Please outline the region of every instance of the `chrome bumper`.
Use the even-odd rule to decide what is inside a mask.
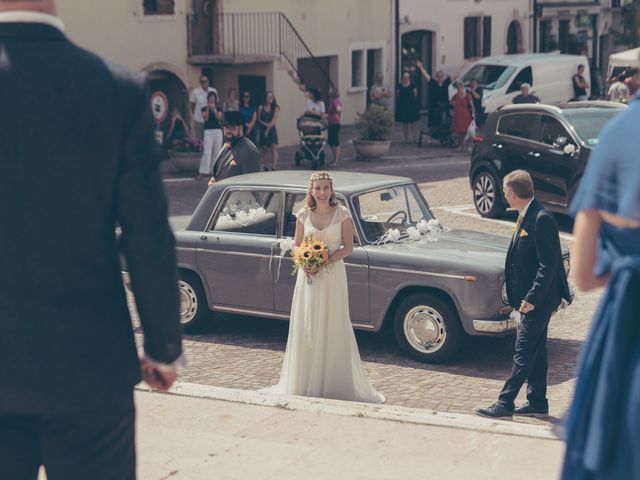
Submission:
[[[131,281],[129,273],[125,271],[121,271],[123,283],[128,291],[132,291],[131,285]]]
[[[511,318],[508,318],[504,320],[473,320],[473,326],[475,330],[479,332],[496,333],[501,333],[514,330],[517,328],[517,321]]]

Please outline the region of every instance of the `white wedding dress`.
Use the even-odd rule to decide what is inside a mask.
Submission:
[[[310,285],[303,270],[298,271],[292,302],[288,339],[282,371],[279,383],[265,390],[270,393],[298,395],[383,404],[385,398],[372,387],[363,373],[359,352],[349,314],[347,277],[344,262],[340,260],[319,271]],[[304,208],[295,215],[304,225],[304,236],[312,235],[314,239],[324,241],[331,254],[340,248],[342,236],[342,221],[351,218],[349,211],[342,205],[338,205],[328,226],[320,230],[314,227],[308,210]]]

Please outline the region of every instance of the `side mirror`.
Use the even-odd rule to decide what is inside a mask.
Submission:
[[[558,147],[559,148],[564,148],[568,143],[568,138],[563,136],[558,136],[554,141],[554,146]]]

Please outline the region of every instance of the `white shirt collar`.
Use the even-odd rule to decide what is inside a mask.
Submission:
[[[64,32],[64,24],[58,17],[50,14],[31,11],[18,10],[12,11],[0,12],[0,23],[37,23],[49,25],[63,32]]]
[[[524,218],[528,209],[531,204],[533,200],[533,197],[526,205],[519,214],[521,216]]]

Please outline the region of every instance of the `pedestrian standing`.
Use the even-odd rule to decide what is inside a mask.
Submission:
[[[392,93],[390,86],[384,82],[384,76],[383,72],[376,72],[375,82],[370,89],[369,96],[371,104],[380,106],[388,110],[390,109],[390,100]]]
[[[481,127],[484,123],[486,119],[486,116],[484,108],[482,105],[482,100],[483,90],[476,79],[473,79],[470,84],[470,88],[469,92],[472,98],[473,102],[475,117],[475,122],[477,128]]]
[[[621,73],[618,77],[614,77],[614,80],[608,90],[607,97],[608,100],[622,103],[627,102],[630,96],[629,88],[625,82],[626,78],[625,74]]]
[[[341,126],[342,104],[339,93],[336,89],[332,88],[330,92],[330,103],[327,111],[328,133],[328,144],[332,152],[333,158],[331,165],[337,166],[340,160],[341,154],[341,149],[339,135]]]
[[[451,104],[453,108],[452,125],[452,133],[458,137],[459,148],[461,149],[465,147],[467,131],[474,117],[474,107],[472,98],[470,94],[466,92],[464,86],[461,82],[456,82],[456,93],[451,100]]]
[[[193,129],[195,140],[203,141],[204,135],[204,123],[205,121],[202,115],[202,109],[207,106],[208,94],[212,92],[217,94],[217,90],[210,86],[209,78],[205,75],[202,75],[199,80],[200,86],[193,89],[190,95],[190,104],[193,117]]]
[[[52,0],[0,0],[0,169],[0,350],[0,478],[10,480],[35,479],[42,464],[49,479],[133,480],[136,476],[134,385],[144,378],[152,388],[167,390],[176,378],[175,363],[182,353],[178,282],[173,235],[167,220],[167,209],[159,167],[160,159],[144,76],[108,62],[68,41]],[[143,357],[138,356],[121,275],[120,252],[127,264],[143,334]]]
[[[417,102],[417,89],[411,81],[409,72],[403,72],[400,85],[398,85],[396,111],[396,121],[403,125],[403,133],[405,142],[409,140],[409,129],[411,132],[412,143],[416,143],[416,123],[420,117]]]
[[[589,89],[589,83],[587,83],[583,75],[584,73],[584,65],[579,65],[577,68],[577,73],[573,75],[572,80],[573,87],[574,91],[574,100],[581,101],[588,100],[587,90]]]
[[[227,94],[227,98],[225,100],[223,104],[223,111],[238,111],[239,109],[240,103],[238,99],[237,89],[233,87],[228,90]]]
[[[257,145],[257,113],[256,109],[252,104],[251,94],[248,90],[242,93],[242,99],[239,110],[243,116],[244,123],[243,130],[244,135],[256,145]]]
[[[222,117],[222,113],[219,109],[217,94],[211,91],[208,95],[208,105],[202,109],[203,120],[205,120],[204,129],[203,154],[200,161],[199,172],[194,180],[200,180],[210,175],[213,160],[217,157],[222,147],[223,139],[223,134],[220,120]]]
[[[307,98],[305,106],[305,110],[304,114],[309,115],[315,115],[323,118],[326,116],[326,112],[325,105],[322,99],[322,96],[319,89],[315,87],[310,87],[307,93]]]
[[[562,475],[562,480],[585,479],[640,479],[640,328],[640,176],[640,144],[634,140],[640,120],[640,103],[636,101],[607,124],[601,133],[599,143],[591,154],[585,172],[570,208],[571,215],[575,217],[574,230],[575,240],[572,253],[574,276],[578,288],[586,292],[601,287],[606,287],[591,323],[591,330],[581,352],[574,397],[565,421],[567,444]]]
[[[209,181],[209,187],[217,181],[239,175],[258,172],[260,171],[260,153],[256,146],[247,138],[243,134],[244,117],[239,111],[228,111],[224,113],[222,121],[225,139],[225,143],[219,154],[215,160],[210,173],[212,178]]]
[[[445,76],[442,70],[437,71],[434,78],[429,74],[420,60],[416,60],[416,66],[425,80],[428,82],[428,124],[430,131],[436,130],[442,126],[443,117],[449,110],[450,103],[448,90],[451,83],[451,79]]]
[[[530,85],[527,83],[522,83],[520,89],[520,93],[513,98],[512,103],[515,104],[540,103],[540,98],[530,93]]]
[[[505,278],[508,302],[520,315],[521,320],[517,333],[511,375],[504,385],[497,402],[486,408],[476,408],[476,413],[483,416],[497,418],[515,415],[534,416],[548,414],[547,385],[547,338],[548,324],[551,316],[563,300],[570,303],[571,297],[563,265],[558,228],[553,215],[534,198],[533,182],[529,172],[517,169],[505,176],[503,183],[504,196],[510,206],[518,211],[518,218],[506,257]],[[525,380],[528,384],[526,404],[516,409],[515,401]]]
[[[280,109],[272,92],[266,92],[265,99],[265,103],[259,107],[258,114],[258,120],[260,127],[260,145],[262,148],[262,155],[263,169],[268,172],[269,168],[266,166],[269,153],[271,156],[271,170],[276,170],[278,159],[278,136],[276,126],[278,115]]]

